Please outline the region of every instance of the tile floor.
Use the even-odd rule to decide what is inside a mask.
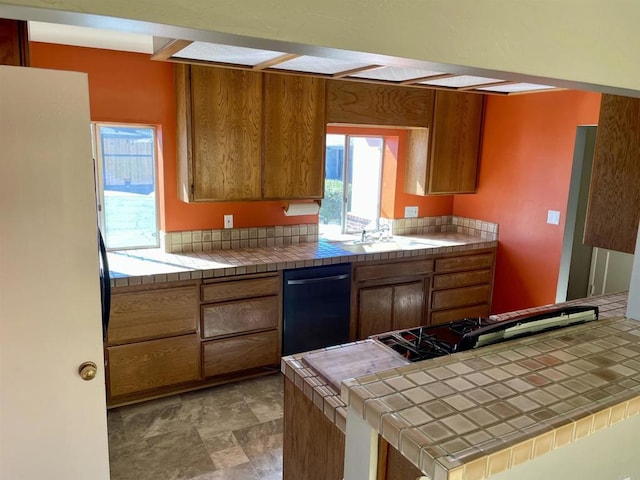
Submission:
[[[282,476],[282,446],[283,378],[281,373],[267,376],[109,410],[108,417],[111,480],[280,480]]]

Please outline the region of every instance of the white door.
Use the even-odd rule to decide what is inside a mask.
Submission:
[[[10,480],[60,479],[71,480],[105,480],[109,478],[104,372],[103,363],[94,184],[90,140],[88,86],[86,74],[15,67],[0,67],[0,478]],[[94,361],[98,367],[96,379],[84,382],[77,370],[84,361]]]
[[[599,295],[620,292],[629,290],[634,257],[634,255],[621,252],[594,247],[593,252],[590,274],[589,291],[589,296]]]

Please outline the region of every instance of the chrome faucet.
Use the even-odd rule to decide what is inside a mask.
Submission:
[[[361,238],[361,242],[364,242],[372,238],[377,234],[377,241],[387,241],[391,239],[390,231],[390,227],[387,223],[375,230],[368,232],[364,229],[362,231]]]

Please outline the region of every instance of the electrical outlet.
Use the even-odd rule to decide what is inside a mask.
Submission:
[[[224,228],[227,229],[233,228],[233,215],[224,215]]]
[[[405,218],[417,218],[418,216],[418,206],[409,206],[405,207]]]
[[[560,221],[560,212],[558,211],[552,210],[548,210],[547,223],[550,224],[555,225],[559,225]]]

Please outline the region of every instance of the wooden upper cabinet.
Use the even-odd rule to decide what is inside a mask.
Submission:
[[[326,81],[322,78],[277,74],[264,74],[264,199],[293,199],[324,198],[324,167],[326,116]]]
[[[584,239],[584,244],[634,254],[640,216],[640,99],[603,94],[597,131]]]
[[[438,90],[435,95],[435,103],[432,128],[430,132],[424,129],[410,130],[408,137],[407,159],[405,181],[405,192],[418,195],[464,193],[474,193],[476,189],[484,106],[484,96],[479,94]]]
[[[378,125],[404,127],[422,127],[429,128],[432,122],[434,101],[434,90],[403,87],[388,85],[333,80],[328,82],[327,93],[327,123],[371,125]]]
[[[27,21],[23,21],[8,19],[0,19],[0,65],[26,66],[30,66],[30,56]]]
[[[257,72],[196,66],[178,65],[177,70],[179,185],[181,199],[185,201],[257,200],[261,198],[262,130],[262,74]]]

